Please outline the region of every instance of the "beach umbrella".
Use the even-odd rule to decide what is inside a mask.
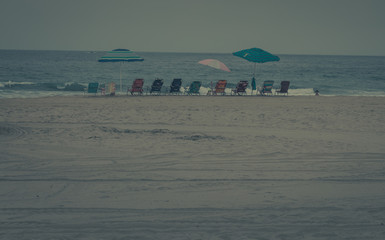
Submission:
[[[255,77],[253,76],[251,85],[252,87],[252,91],[256,90],[256,84]]]
[[[234,56],[240,57],[254,63],[254,69],[252,81],[252,90],[256,90],[255,78],[256,64],[258,63],[262,63],[275,61],[279,61],[280,59],[279,57],[272,54],[259,48],[249,48],[251,49],[246,49],[239,51],[233,53]]]
[[[114,49],[114,50],[107,52],[107,54],[106,55],[101,57],[98,61],[101,62],[119,62],[120,64],[120,92],[122,92],[122,80],[121,73],[122,63],[127,62],[132,62],[143,61],[144,59],[136,55],[134,52],[127,49]]]
[[[225,71],[230,72],[230,70],[225,64],[218,60],[214,59],[204,59],[206,60],[202,60],[198,62],[200,64],[209,66],[213,68]]]
[[[218,60],[214,59],[207,59],[197,62],[200,64],[204,65],[217,69],[225,71],[230,72],[230,69],[222,62]],[[211,94],[213,91],[213,84],[211,81]]]

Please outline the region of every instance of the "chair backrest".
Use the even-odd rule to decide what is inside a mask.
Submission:
[[[99,83],[97,82],[93,82],[88,84],[87,92],[90,93],[97,93],[99,85]]]
[[[152,84],[150,92],[160,92],[163,85],[163,80],[161,79],[155,79],[153,83]]]
[[[199,81],[195,81],[191,83],[190,87],[188,92],[190,93],[199,94],[199,91],[201,86],[201,82]]]
[[[281,87],[279,91],[281,93],[287,93],[290,85],[290,81],[281,81]]]
[[[265,81],[264,80],[262,92],[265,93],[272,93],[272,90],[274,82],[275,81],[269,80]]]
[[[182,84],[182,79],[181,79],[177,78],[179,79],[174,79],[170,87],[170,93],[179,92],[180,92],[180,88]]]
[[[227,84],[227,80],[219,80],[216,84],[215,89],[215,93],[224,93],[225,91],[226,86]]]
[[[134,83],[133,81],[131,92],[141,92],[143,91],[143,87],[144,81],[143,79],[136,79],[135,81],[134,79]]]
[[[246,92],[246,89],[248,85],[248,81],[241,81],[237,84],[236,91],[237,92]]]

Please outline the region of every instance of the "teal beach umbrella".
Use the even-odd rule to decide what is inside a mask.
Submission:
[[[249,48],[251,49],[246,49],[239,51],[233,53],[234,56],[240,57],[254,63],[254,69],[252,81],[252,90],[256,90],[255,78],[256,64],[257,63],[262,63],[275,61],[279,61],[280,59],[279,57],[272,54],[259,48]]]
[[[251,62],[258,63],[262,63],[274,61],[278,61],[281,59],[277,56],[273,55],[270,53],[259,48],[249,48],[251,49],[246,49],[236,52],[233,53],[233,55],[243,58]]]
[[[122,93],[122,84],[121,71],[121,67],[122,63],[127,62],[133,62],[144,61],[144,59],[136,55],[134,52],[127,49],[116,49],[111,51],[110,51],[104,56],[102,57],[97,61],[102,62],[119,62],[120,64],[120,90]]]

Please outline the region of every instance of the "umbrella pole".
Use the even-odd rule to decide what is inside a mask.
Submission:
[[[120,62],[120,91],[122,94],[122,79],[121,74],[122,62]]]
[[[254,71],[253,76],[255,79],[256,66],[256,61],[254,64]]]
[[[254,67],[253,76],[254,81],[255,79],[256,65],[256,62],[254,62]],[[253,95],[253,92],[254,90],[252,86],[252,91],[251,95]]]

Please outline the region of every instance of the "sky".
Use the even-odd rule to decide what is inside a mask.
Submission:
[[[119,48],[125,48],[140,52],[186,52],[229,53],[247,48],[257,47],[276,54],[364,55],[385,56],[385,0],[0,0],[0,49],[47,50],[71,50],[104,51]]]

